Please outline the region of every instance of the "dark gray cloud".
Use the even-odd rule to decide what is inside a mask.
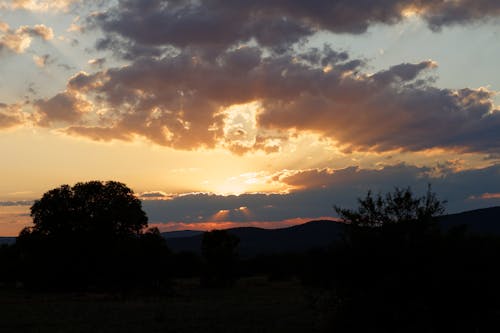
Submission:
[[[431,29],[436,30],[440,30],[443,26],[469,23],[488,20],[489,19],[498,18],[500,15],[500,2],[493,0],[459,0],[457,1],[434,1],[434,3],[429,6],[429,9],[423,12],[423,16],[428,23]]]
[[[275,175],[282,182],[299,188],[288,194],[245,194],[237,196],[227,196],[204,194],[193,194],[175,197],[171,200],[154,200],[142,201],[151,222],[180,222],[193,223],[219,220],[240,222],[257,221],[278,221],[295,218],[310,218],[335,215],[332,205],[355,208],[358,197],[363,197],[367,191],[381,192],[392,191],[394,186],[403,187],[410,186],[416,194],[423,195],[429,183],[440,199],[448,201],[447,209],[449,213],[496,205],[500,205],[500,164],[481,169],[462,171],[454,171],[446,166],[422,167],[402,164],[384,167],[378,170],[361,169],[356,166],[338,170],[318,169],[299,171],[284,171]]]
[[[88,23],[99,27],[108,35],[98,43],[100,48],[129,49],[122,54],[129,55],[145,49],[169,45],[180,48],[191,47],[224,50],[230,46],[255,40],[259,45],[282,52],[294,44],[320,30],[341,33],[361,34],[365,32],[369,26],[376,24],[394,24],[404,20],[407,14],[411,12],[424,18],[433,30],[438,30],[443,26],[481,21],[498,17],[500,13],[500,3],[496,0],[456,0],[452,1],[418,0],[307,0],[258,0],[254,1],[238,0],[227,1],[217,0],[203,0],[199,1],[185,0],[168,1],[162,0],[121,0],[114,6],[91,16]]]
[[[288,102],[269,100],[259,118],[260,126],[284,129],[292,128],[307,131],[314,131],[337,141],[345,151],[386,151],[400,149],[407,151],[418,151],[438,147],[471,152],[498,152],[500,139],[497,135],[500,124],[500,112],[496,110],[492,101],[493,93],[485,90],[462,89],[458,90],[441,89],[430,86],[416,87],[412,84],[405,84],[401,77],[396,77],[389,86],[377,81],[376,75],[367,82],[344,82],[338,85],[335,90],[330,90],[331,95],[304,94]],[[401,80],[403,84],[399,87],[391,86]]]

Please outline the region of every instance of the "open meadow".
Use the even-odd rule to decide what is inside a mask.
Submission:
[[[51,332],[184,332],[317,332],[321,330],[321,314],[317,310],[317,303],[320,298],[319,293],[305,289],[296,281],[276,282],[268,282],[267,278],[253,277],[239,280],[234,287],[222,289],[204,289],[199,287],[199,281],[186,279],[176,281],[171,295],[161,295],[137,296],[132,293],[125,295],[78,293],[31,293],[21,290],[12,290],[0,289],[0,332]]]

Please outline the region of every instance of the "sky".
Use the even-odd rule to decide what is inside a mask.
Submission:
[[[369,189],[376,193],[409,186],[418,195],[424,195],[429,183],[440,199],[447,200],[447,213],[500,205],[500,2],[496,0],[256,0],[252,1],[190,0],[92,0],[0,0],[0,235],[13,236],[30,223],[29,206],[45,192],[60,185],[95,180],[115,180],[127,184],[141,198],[150,223],[162,230],[209,229],[249,225],[270,228],[284,227],[313,219],[336,217],[333,205],[353,208]]]

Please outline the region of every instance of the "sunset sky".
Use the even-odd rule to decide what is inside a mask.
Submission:
[[[118,0],[0,0],[0,236],[16,235],[23,226],[30,224],[29,206],[46,191],[60,185],[92,180],[117,180],[130,186],[141,198],[150,223],[163,230],[200,229],[246,225],[281,227],[321,217],[336,217],[332,205],[355,207],[357,198],[371,189],[375,192],[410,186],[418,194],[423,194],[429,182],[440,198],[448,200],[447,213],[500,205],[500,0],[228,0]]]

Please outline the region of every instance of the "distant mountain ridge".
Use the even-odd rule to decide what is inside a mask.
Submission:
[[[315,248],[323,248],[328,246],[335,241],[340,239],[343,228],[343,224],[339,222],[331,220],[318,220],[295,226],[279,229],[265,229],[253,227],[242,227],[225,229],[230,233],[238,237],[240,241],[239,246],[239,253],[244,256],[251,255],[281,252],[300,252]],[[164,233],[168,246],[173,250],[178,252],[183,251],[200,252],[202,236],[202,233],[189,237],[182,237],[170,238],[168,233]]]
[[[240,240],[239,248],[240,254],[244,256],[249,255],[283,252],[300,252],[315,248],[325,248],[341,238],[343,223],[332,220],[318,220],[290,227],[279,229],[265,229],[253,227],[242,227],[225,229],[229,232],[237,236]],[[487,234],[500,236],[500,206],[497,206],[441,216],[437,218],[442,230],[448,230],[462,225],[466,226],[468,232],[480,234]],[[178,252],[183,251],[200,252],[203,231],[197,230],[182,230],[162,233],[169,247],[174,251]],[[0,237],[0,244],[14,244],[17,237]]]
[[[445,215],[438,217],[438,221],[441,226],[442,230],[446,230],[463,225],[467,226],[467,231],[472,233],[500,235],[500,206],[480,209]]]
[[[9,244],[7,245],[14,244],[16,241],[16,237],[0,237],[0,245],[5,244]]]
[[[178,238],[182,238],[196,236],[203,233],[205,231],[191,230],[179,230],[181,231],[176,231],[166,232],[162,233],[163,237],[166,239]]]
[[[320,220],[280,229],[265,229],[253,227],[244,227],[225,229],[240,239],[239,248],[240,255],[245,256],[284,252],[301,252],[316,248],[326,248],[341,239],[344,223],[332,220]],[[442,230],[446,231],[464,224],[468,232],[479,234],[490,234],[500,236],[500,206],[475,210],[454,214],[444,215],[437,218]],[[169,232],[163,233],[169,247],[176,252],[187,251],[199,253],[200,251],[203,231],[190,231],[181,232]],[[175,233],[175,237],[170,236]]]

